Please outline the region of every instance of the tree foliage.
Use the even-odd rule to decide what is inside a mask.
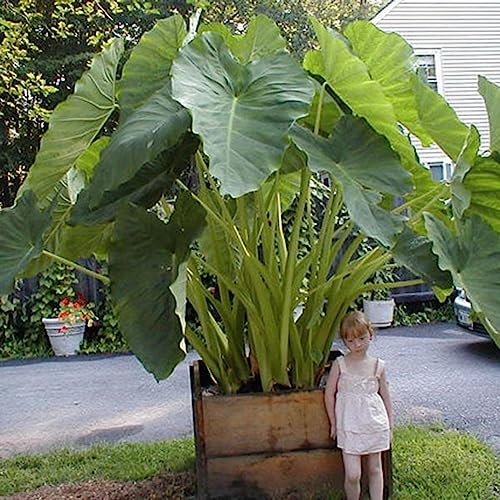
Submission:
[[[145,31],[149,30],[158,18],[167,16],[174,12],[188,13],[190,7],[183,1],[129,0],[4,0],[0,6],[0,206],[9,206],[13,203],[16,191],[34,160],[41,136],[46,129],[48,116],[55,106],[69,95],[94,54],[100,51],[110,38],[123,37],[128,47],[136,43]]]
[[[301,59],[306,50],[312,48],[314,41],[314,32],[308,20],[310,16],[317,18],[325,25],[338,30],[351,20],[368,18],[375,12],[380,3],[380,1],[354,0],[245,0],[225,0],[218,2],[213,1],[203,19],[206,22],[220,22],[227,26],[233,33],[240,34],[245,31],[250,19],[256,15],[263,14],[274,20],[279,27],[288,44],[290,50]]]
[[[12,205],[18,188],[35,158],[41,135],[46,131],[49,112],[69,95],[94,54],[100,51],[110,38],[121,37],[125,40],[126,53],[157,20],[177,12],[187,17],[200,2],[177,0],[43,0],[5,0],[0,3],[0,207]],[[290,0],[225,0],[221,2],[205,2],[207,7],[203,17],[204,22],[222,22],[236,33],[245,29],[249,19],[256,14],[265,13],[280,25],[292,51],[300,55],[310,46],[313,34],[307,20],[308,15],[314,15],[330,26],[338,28],[344,21],[357,17],[365,17],[373,12],[374,4],[361,0],[348,1]]]

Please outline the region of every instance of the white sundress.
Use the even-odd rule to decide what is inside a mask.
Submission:
[[[339,357],[338,361],[340,372],[337,389],[335,409],[337,432],[337,446],[346,453],[360,455],[380,452],[390,448],[390,429],[388,415],[382,399],[379,393],[379,379],[384,367],[384,360],[377,359],[375,374],[368,376],[362,376],[347,372],[344,357]]]

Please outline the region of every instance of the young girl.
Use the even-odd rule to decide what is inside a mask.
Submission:
[[[325,390],[325,404],[331,427],[330,434],[332,439],[337,439],[337,445],[342,451],[345,473],[344,489],[348,500],[359,500],[360,495],[361,465],[361,456],[366,455],[366,462],[369,481],[370,500],[381,500],[383,496],[383,477],[381,461],[381,452],[390,448],[393,417],[392,406],[383,361],[368,355],[367,351],[373,336],[373,329],[364,314],[356,310],[346,315],[342,321],[340,329],[340,335],[349,351],[347,355],[338,357],[332,366]]]

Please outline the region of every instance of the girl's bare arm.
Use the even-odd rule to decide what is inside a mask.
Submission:
[[[336,436],[336,429],[335,406],[335,401],[338,381],[340,373],[338,362],[334,361],[332,365],[325,389],[324,396],[325,406],[330,423],[330,436],[333,440]]]
[[[393,409],[387,380],[386,375],[385,368],[381,374],[379,382],[379,393],[382,399],[386,409],[388,415],[390,428],[393,429]]]

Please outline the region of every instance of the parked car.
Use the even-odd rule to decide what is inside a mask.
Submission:
[[[477,333],[488,335],[487,331],[480,321],[475,317],[474,312],[464,290],[458,289],[456,297],[454,300],[453,307],[457,324]]]

